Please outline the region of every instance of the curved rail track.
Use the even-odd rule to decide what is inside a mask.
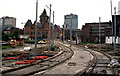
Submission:
[[[96,51],[95,51],[88,49],[91,53],[92,55],[93,53],[94,58],[95,56],[93,63],[91,63],[91,66],[90,64],[88,71],[87,69],[85,75],[88,76],[116,76],[114,69],[112,67],[108,67],[108,65],[111,59],[108,55],[102,52]]]
[[[106,53],[100,51],[96,51],[89,49],[83,48],[82,46],[83,49],[89,51],[94,57],[94,59],[90,62],[88,67],[86,67],[86,69],[82,72],[81,76],[117,76],[118,74],[117,72],[116,74],[117,68],[113,67],[108,67],[108,63],[109,64],[111,60],[111,56]],[[79,46],[75,46],[78,48],[79,48]]]
[[[64,51],[60,54],[56,56],[49,59],[47,59],[43,61],[38,62],[34,64],[26,65],[15,65],[10,66],[8,67],[13,68],[11,69],[2,71],[2,76],[6,76],[8,75],[11,76],[9,75],[13,76],[11,75],[19,76],[17,75],[21,76],[20,75],[24,76],[28,75],[32,75],[36,73],[50,68],[56,66],[56,65],[61,63],[67,60],[72,57],[74,53],[70,48],[65,46],[61,44],[59,44],[60,46],[63,50]]]

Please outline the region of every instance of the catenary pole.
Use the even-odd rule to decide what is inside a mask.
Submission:
[[[36,56],[37,48],[37,18],[38,12],[37,14],[38,10],[38,0],[36,0],[36,16],[35,29],[35,45],[34,56]]]
[[[72,13],[71,15],[71,21],[70,32],[70,48],[72,45]]]
[[[116,52],[116,6],[114,9],[114,52]]]
[[[53,12],[53,21],[52,32],[52,48],[54,48],[54,10]]]
[[[113,44],[113,26],[112,15],[112,0],[110,1],[111,7],[111,20],[112,32],[112,46]]]
[[[50,51],[50,38],[51,34],[50,36],[51,30],[51,3],[50,6],[50,13],[49,24],[49,40],[48,51]]]
[[[99,17],[99,52],[101,49],[101,17]]]

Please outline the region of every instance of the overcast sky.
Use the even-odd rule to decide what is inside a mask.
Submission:
[[[49,10],[46,6],[46,5],[50,6],[48,5],[52,4],[52,10],[56,11],[55,12],[55,24],[60,25],[60,26],[64,24],[64,15],[66,15],[72,13],[78,15],[78,28],[80,28],[86,23],[97,22],[99,21],[99,17],[101,17],[101,21],[104,22],[111,20],[111,11],[110,0],[37,0],[39,1],[38,10],[38,19],[42,12],[43,12],[44,8],[47,10],[47,14],[49,15]],[[35,21],[36,11],[35,13],[36,9],[36,0],[0,0],[0,17],[6,16],[15,17],[17,19],[16,24],[17,27],[21,28],[25,25],[21,24],[21,22],[25,22],[29,19],[31,19],[33,23]],[[118,3],[120,0],[113,0],[113,8],[116,7],[118,8]],[[113,12],[114,14],[114,9]],[[39,19],[38,20],[39,22]]]

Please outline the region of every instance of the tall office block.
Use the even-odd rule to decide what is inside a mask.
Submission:
[[[69,15],[65,15],[64,18],[65,28],[70,29],[71,23],[71,15],[72,17],[72,29],[78,29],[78,15],[72,14],[72,13]],[[67,26],[67,27],[66,28],[66,26]]]
[[[7,28],[16,27],[16,18],[12,17],[9,17],[8,16],[0,18],[0,26],[2,26],[2,30],[6,29]]]
[[[120,0],[118,3],[118,12],[119,10],[118,15],[120,15]]]

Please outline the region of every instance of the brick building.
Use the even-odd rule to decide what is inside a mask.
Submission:
[[[120,15],[116,15],[116,36],[120,36]],[[114,15],[112,16],[113,26],[113,33],[114,31]],[[113,34],[114,36],[114,33]]]
[[[98,42],[99,38],[99,23],[85,23],[87,24],[83,25],[82,30],[82,42],[87,42],[98,43],[99,41]],[[112,35],[112,29],[111,22],[101,22],[101,42],[104,43],[105,43],[105,36],[110,35]]]
[[[40,16],[40,22],[37,22],[37,37],[38,41],[40,39],[48,39],[49,35],[49,15],[48,17],[46,11],[45,8],[43,12]],[[35,38],[35,21],[32,25],[32,21],[30,20],[28,20],[25,25],[24,27],[25,29],[25,35],[29,35],[29,39],[34,40]],[[57,34],[57,38],[60,38],[60,32],[61,34],[60,29],[60,27],[58,25],[54,25],[54,32],[57,31],[57,33],[55,33],[54,34],[55,37],[55,34]],[[52,29],[52,25],[53,25],[51,22],[51,31]],[[52,37],[52,30],[51,32],[51,39]]]

